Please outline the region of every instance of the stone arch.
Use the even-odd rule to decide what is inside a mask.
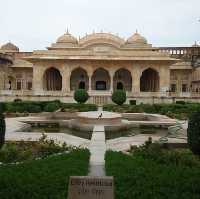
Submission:
[[[127,69],[125,68],[122,68],[118,69],[115,73],[113,78],[113,82],[114,90],[118,89],[119,87],[123,87],[123,89],[127,91],[131,91],[132,89],[132,77],[131,72]]]
[[[142,74],[140,78],[140,91],[143,92],[158,92],[159,90],[160,84],[159,71],[158,73],[155,69],[151,68],[149,68],[145,69],[142,73]]]
[[[110,90],[110,77],[109,73],[106,69],[102,68],[97,68],[93,73],[91,80],[92,82],[92,90]]]
[[[45,73],[44,71],[43,80],[43,84],[44,90],[51,91],[63,90],[62,89],[62,78],[61,74],[59,70],[53,67],[46,69]]]
[[[16,89],[16,78],[14,76],[8,75],[6,87],[7,90],[12,90]]]
[[[84,89],[88,90],[89,86],[89,80],[88,75],[86,70],[80,67],[79,67],[75,69],[71,72],[70,81],[70,90],[75,90],[80,88],[83,87],[83,84],[85,88]]]

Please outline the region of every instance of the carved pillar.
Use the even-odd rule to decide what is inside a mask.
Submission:
[[[140,91],[140,75],[141,77],[140,67],[138,66],[133,66],[132,73],[131,72],[132,76],[132,93],[136,94],[134,95],[139,95]]]
[[[70,78],[71,72],[69,66],[65,66],[67,65],[63,66],[62,75],[62,92],[70,92]]]
[[[45,69],[45,67],[38,65],[34,65],[33,68],[33,88],[34,94],[39,95],[43,92],[43,77]]]
[[[112,70],[109,71],[110,79],[110,91],[112,94],[113,90],[113,83],[114,71]]]
[[[164,65],[160,66],[159,79],[160,77],[160,92],[162,92],[162,95],[167,95],[167,92],[165,91],[169,91],[170,81],[170,70],[168,65]]]

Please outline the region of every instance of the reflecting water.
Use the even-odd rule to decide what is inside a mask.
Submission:
[[[149,134],[149,136],[153,134],[155,134],[159,136],[163,136],[167,134],[168,130],[169,129],[164,128],[149,126],[144,126],[140,127],[135,127],[127,130],[114,132],[106,131],[106,139],[112,139],[120,137],[129,137],[134,136],[138,134]]]
[[[89,139],[91,139],[92,133],[93,132],[87,132],[75,130],[64,127],[60,127],[57,125],[53,125],[49,126],[50,125],[46,126],[42,126],[38,127],[39,126],[33,126],[30,128],[25,130],[26,132],[30,132],[47,133],[63,133],[75,136],[82,138]]]

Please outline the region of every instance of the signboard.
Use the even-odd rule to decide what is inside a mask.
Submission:
[[[110,199],[114,199],[114,186],[113,177],[103,177],[83,176],[71,176],[69,180],[68,195],[68,199]]]

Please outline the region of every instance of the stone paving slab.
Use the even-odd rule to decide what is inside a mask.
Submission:
[[[90,170],[89,175],[92,176],[104,176],[105,174],[104,168],[105,162],[104,158],[106,150],[105,135],[105,133],[104,126],[100,125],[95,125],[97,126],[94,126],[93,132],[89,148],[90,150],[91,155],[90,158]]]

